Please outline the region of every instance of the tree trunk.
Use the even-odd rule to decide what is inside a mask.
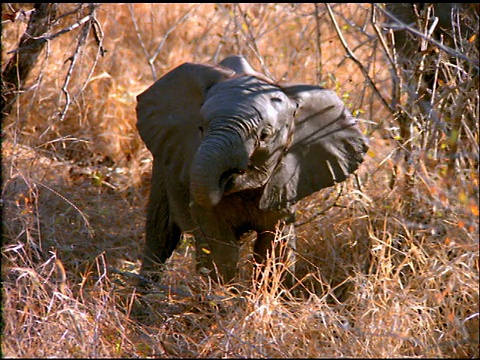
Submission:
[[[54,3],[35,3],[34,10],[31,14],[27,28],[20,40],[17,50],[8,61],[6,66],[2,73],[2,102],[1,109],[2,117],[8,115],[11,111],[20,91],[22,88],[30,72],[35,65],[40,54],[45,47],[46,41],[42,36],[48,31],[52,20],[56,15],[58,4]]]

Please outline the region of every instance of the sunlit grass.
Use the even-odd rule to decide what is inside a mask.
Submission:
[[[405,164],[396,133],[398,125],[353,62],[347,58],[322,4],[317,24],[313,4],[197,4],[102,4],[97,11],[107,53],[99,59],[90,77],[98,46],[90,36],[70,83],[73,100],[62,122],[58,116],[66,103],[61,87],[76,44],[75,31],[52,40],[37,64],[11,115],[3,120],[2,147],[2,282],[3,325],[2,352],[5,357],[449,357],[479,357],[478,258],[478,174],[474,155],[460,159],[454,177],[448,171],[448,161],[421,141],[426,132],[414,133],[409,141],[417,145],[410,164]],[[335,90],[362,120],[361,125],[371,138],[371,150],[357,173],[342,185],[315,194],[297,204],[297,281],[294,291],[282,288],[279,279],[283,269],[269,259],[270,277],[256,283],[246,236],[237,289],[220,286],[196,275],[192,239],[186,237],[167,264],[158,287],[139,295],[131,278],[118,272],[138,273],[144,237],[145,208],[150,178],[151,157],[135,130],[135,97],[161,75],[183,62],[215,62],[232,53],[243,53],[257,70],[267,71],[278,81],[322,84]],[[390,71],[381,52],[366,34],[374,34],[368,26],[370,4],[332,4],[344,35],[385,99],[391,94]],[[438,90],[436,99],[447,120],[478,114],[478,79],[460,84],[455,95],[447,85]],[[17,22],[2,24],[2,59],[7,60],[27,24]],[[467,153],[478,140],[478,126],[462,136],[461,148]],[[448,151],[452,139],[438,137],[436,152]],[[404,103],[403,108],[422,124],[414,104]],[[67,16],[58,26],[57,31],[75,20]],[[147,58],[156,55],[153,72]],[[379,129],[369,133],[381,121]]]

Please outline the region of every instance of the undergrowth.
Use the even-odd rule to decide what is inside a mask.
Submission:
[[[380,4],[196,4],[102,4],[94,10],[101,42],[89,33],[77,56],[68,84],[64,86],[83,27],[79,26],[49,41],[15,100],[12,111],[2,117],[2,356],[8,357],[479,357],[478,166],[478,39],[456,33],[456,49],[465,56],[461,59],[434,48],[405,59],[393,51],[391,33]],[[240,53],[246,56],[255,68],[282,82],[319,84],[334,89],[358,118],[372,146],[357,174],[344,183],[315,194],[297,204],[297,281],[294,289],[284,289],[278,279],[288,269],[268,258],[266,277],[261,278],[253,271],[250,237],[246,235],[236,288],[221,286],[195,273],[193,239],[186,236],[166,266],[159,282],[140,294],[135,286],[144,238],[145,209],[150,179],[151,157],[135,130],[135,97],[170,69],[184,62],[217,62],[225,56]],[[2,34],[2,64],[8,61],[27,25],[29,4],[2,4]],[[70,27],[88,14],[86,4],[60,4],[51,34]],[[478,9],[464,23],[478,26]],[[428,68],[435,81],[424,86]],[[419,16],[416,26],[427,26]]]

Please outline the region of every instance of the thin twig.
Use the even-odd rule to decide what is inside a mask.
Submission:
[[[60,121],[63,121],[70,106],[71,102],[71,98],[70,94],[68,90],[68,86],[79,55],[80,51],[83,47],[86,39],[90,30],[91,22],[87,22],[84,27],[80,35],[80,38],[78,42],[74,54],[66,61],[70,60],[70,65],[66,75],[64,83],[61,89],[65,96],[65,104],[63,109],[59,116]],[[41,135],[43,135],[47,132],[45,132]]]
[[[392,14],[377,4],[373,5],[388,17],[395,22],[395,25],[389,25],[388,27],[395,31],[404,30],[409,32],[434,45],[439,49],[454,57],[464,60],[473,65],[475,70],[478,71],[479,69],[479,60],[470,58],[455,50],[448,46],[441,43],[437,41],[431,37],[426,35],[420,31],[416,29],[411,27],[404,23]]]
[[[33,93],[30,99],[28,106],[25,110],[25,113],[30,113],[38,100],[37,97],[38,92],[40,89],[43,81],[44,75],[44,67],[43,67],[34,83],[35,84],[30,87],[30,89],[34,89]],[[48,41],[46,44],[45,58],[43,62],[44,64],[48,64],[48,60],[50,56],[51,53],[50,44]],[[17,119],[21,119],[18,113],[17,115]],[[24,121],[27,119],[23,119],[20,121]]]
[[[59,116],[60,121],[63,121],[70,106],[71,102],[71,98],[70,94],[68,90],[68,86],[79,55],[84,46],[89,33],[93,22],[96,21],[94,14],[97,4],[89,4],[88,8],[91,13],[86,17],[89,21],[84,24],[83,28],[74,53],[67,61],[70,60],[70,65],[66,75],[64,83],[61,90],[65,95],[66,101],[63,109]],[[50,128],[50,127],[48,127],[41,136],[45,135]]]
[[[17,49],[11,57],[6,63],[2,71],[1,91],[3,100],[0,104],[0,114],[5,115],[10,114],[15,103],[23,89],[26,79],[35,65],[38,58],[46,43],[45,41],[38,41],[36,38],[48,32],[51,27],[51,19],[56,15],[58,4],[50,3],[36,3],[34,9],[30,14],[30,18],[28,22],[27,28],[21,37]],[[16,110],[19,111],[18,105]]]
[[[311,216],[307,219],[301,222],[295,223],[295,227],[299,227],[309,223],[318,217],[324,214],[330,209],[336,206],[338,207],[337,202],[341,196],[343,191],[343,184],[342,184],[336,198],[335,199],[332,204],[318,211],[317,211]]]
[[[263,57],[260,55],[261,53],[256,43],[256,40],[251,29],[251,24],[247,21],[247,17],[242,9],[237,2],[236,7],[238,8],[240,15],[242,19],[242,23],[246,26],[240,26],[241,31],[249,41],[247,43],[259,61],[262,69],[263,73],[267,75],[268,78],[275,79],[274,78],[265,64]]]
[[[174,30],[184,22],[187,20],[192,11],[196,9],[200,4],[194,5],[188,9],[186,13],[178,20],[175,23],[175,24],[166,31],[160,43],[157,47],[152,56],[151,56],[146,48],[145,44],[139,30],[138,24],[135,17],[132,4],[129,4],[129,9],[137,36],[138,39],[151,70],[153,79],[155,82],[158,78],[158,76],[155,68],[154,63],[156,59],[163,47],[167,39]]]
[[[381,44],[383,51],[387,58],[391,66],[392,84],[392,108],[396,108],[400,98],[400,78],[398,75],[399,71],[395,56],[391,52],[390,48],[377,23],[375,7],[372,3],[372,9],[371,23],[376,34]]]
[[[104,56],[107,51],[102,45],[103,43],[104,34],[100,24],[98,20],[96,18],[94,13],[92,16],[92,23],[93,27],[92,27],[95,40],[96,40],[99,51],[101,56]]]
[[[83,3],[78,4],[73,10],[69,11],[66,12],[60,15],[52,22],[52,26],[57,24],[61,19],[73,14],[77,14],[81,8],[86,4]]]
[[[149,63],[153,64],[161,50],[162,50],[163,46],[170,35],[175,29],[188,19],[189,15],[200,5],[198,4],[191,7],[190,8],[180,19],[176,21],[174,25],[167,30],[163,37],[161,42],[157,47],[157,48],[154,53],[149,59]]]
[[[128,7],[132,20],[136,33],[138,39],[141,47],[144,53],[146,59],[150,67],[152,72],[152,76],[154,80],[154,82],[157,78],[157,76],[155,68],[151,62],[149,60],[150,57],[140,32],[136,19],[133,8],[133,4],[129,3]]]
[[[223,47],[227,42],[228,44],[227,35],[228,33],[231,25],[234,21],[230,15],[229,17],[229,13],[221,3],[218,4],[218,9],[219,9],[228,17],[228,21],[223,30],[221,39],[218,43],[216,48],[213,54],[212,59],[213,62],[218,63],[218,58],[221,51]]]
[[[317,61],[316,65],[317,67],[317,83],[320,84],[322,79],[323,72],[322,63],[321,37],[320,27],[319,8],[318,4],[316,2],[315,5],[315,21],[316,29]]]
[[[84,91],[90,82],[97,64],[101,55],[103,57],[106,51],[103,47],[103,41],[104,35],[100,25],[97,19],[93,15],[92,20],[92,28],[95,39],[96,40],[98,49],[96,53],[95,58],[86,79],[82,87],[75,96],[75,100]]]
[[[220,301],[231,300],[232,297],[204,294],[195,294],[188,292],[182,290],[176,287],[161,284],[153,281],[144,276],[132,272],[122,271],[112,267],[108,267],[107,270],[111,273],[117,274],[131,279],[138,280],[146,284],[148,284],[158,289],[164,293],[175,295],[185,298],[200,298],[200,300],[209,301]],[[238,296],[238,300],[244,301],[244,298]]]
[[[384,106],[393,114],[395,110],[385,99],[377,88],[374,82],[362,64],[351,50],[342,33],[339,27],[330,5],[326,3],[326,7],[331,20],[333,24],[338,37],[347,53],[347,56],[352,59],[359,68],[367,81],[372,88],[374,92],[379,98]],[[383,125],[384,119],[372,130],[373,131],[379,128]]]
[[[39,185],[45,188],[53,193],[69,204],[71,206],[78,212],[84,221],[87,229],[87,233],[90,238],[93,238],[94,232],[94,231],[88,220],[81,210],[73,203],[64,196],[58,192],[47,185],[37,180],[30,178],[28,178],[28,180],[33,182],[34,184]],[[24,181],[28,181],[23,176],[24,175],[16,175],[18,176],[22,176],[22,178],[24,178]],[[12,181],[15,176],[9,180]]]
[[[76,29],[82,25],[88,22],[92,19],[92,15],[88,15],[77,22],[64,29],[63,29],[56,33],[51,35],[44,35],[36,37],[31,38],[39,42],[26,46],[22,46],[8,52],[6,54],[11,54],[38,46],[46,42],[54,39],[61,35]]]

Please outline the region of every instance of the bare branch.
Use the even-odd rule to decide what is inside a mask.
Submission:
[[[138,39],[148,63],[151,69],[154,81],[158,79],[158,76],[155,68],[154,63],[156,59],[163,47],[167,39],[174,30],[188,19],[189,15],[199,6],[199,4],[192,6],[172,27],[167,30],[162,39],[160,43],[152,56],[150,56],[148,51],[142,38],[134,13],[132,4],[129,4],[129,9]]]
[[[300,222],[297,222],[293,225],[296,227],[300,227],[307,224],[311,222],[320,216],[324,215],[328,210],[334,207],[342,207],[336,203],[339,200],[342,195],[343,190],[345,185],[341,184],[341,186],[334,201],[329,205],[320,210],[315,211],[315,213],[305,220]]]
[[[374,6],[396,23],[387,27],[395,31],[404,30],[409,32],[434,45],[439,49],[454,57],[464,60],[468,62],[473,65],[476,71],[480,70],[479,69],[479,60],[470,58],[455,50],[448,46],[441,43],[430,37],[428,33],[425,34],[418,30],[404,23],[388,11],[384,9],[380,6],[378,4],[374,4]]]
[[[258,48],[257,43],[254,36],[252,32],[251,26],[247,19],[247,17],[242,9],[239,4],[235,4],[236,8],[237,8],[241,18],[241,24],[243,24],[246,26],[239,26],[240,30],[243,34],[248,40],[247,44],[255,55],[260,63],[263,72],[271,79],[274,79],[271,73],[265,65],[265,62],[260,54],[262,53]]]
[[[65,104],[63,109],[59,115],[60,121],[63,121],[71,103],[71,98],[68,90],[68,86],[74,69],[81,49],[83,48],[86,39],[90,30],[91,22],[87,22],[83,28],[76,48],[74,54],[66,61],[70,61],[70,65],[66,75],[64,83],[61,90],[65,95]],[[42,135],[46,133],[50,129],[48,128]]]
[[[246,26],[240,26],[241,31],[249,41],[248,44],[251,49],[259,61],[263,71],[269,78],[273,79],[273,77],[269,70],[265,65],[264,59],[261,55],[260,56],[261,52],[258,48],[255,37],[252,32],[250,23],[248,21],[247,17],[244,12],[240,6],[240,4],[236,4],[237,9],[238,8],[240,15],[242,19],[242,23]]]
[[[374,92],[379,98],[384,106],[392,113],[394,113],[395,109],[391,107],[391,105],[386,101],[377,88],[373,80],[369,75],[368,72],[349,47],[339,27],[330,5],[326,2],[326,7],[331,20],[333,24],[338,37],[342,45],[347,53],[347,56],[352,59],[359,68],[367,81],[372,88]],[[382,122],[377,126],[377,128],[381,126]]]
[[[81,10],[84,5],[84,3],[79,3],[75,8],[60,15],[52,22],[52,26],[56,25],[61,19],[66,17],[70,15],[76,14]]]
[[[395,56],[391,52],[391,50],[377,23],[377,18],[375,8],[372,3],[372,12],[371,23],[376,34],[379,40],[382,47],[383,52],[386,56],[391,66],[392,90],[392,108],[396,108],[400,98],[400,93],[401,79],[399,76],[399,71]]]
[[[3,99],[1,113],[4,114],[9,114],[19,92],[23,86],[27,77],[34,66],[38,57],[43,49],[46,41],[42,41],[38,39],[39,35],[46,33],[50,26],[51,19],[55,16],[57,9],[57,4],[50,4],[40,3],[35,5],[35,10],[31,14],[27,28],[20,40],[17,50],[7,63],[5,68],[2,73],[2,95]]]
[[[151,69],[153,79],[156,80],[157,76],[155,68],[151,62],[149,61],[150,57],[142,37],[140,33],[134,12],[133,8],[133,4],[129,4],[128,7],[132,20],[136,33],[138,39],[141,47],[144,53],[146,59]]]
[[[317,3],[315,3],[315,11],[316,29],[315,27],[316,33],[317,57],[317,83],[321,83],[322,78],[323,74],[322,61],[321,40],[320,21],[319,11],[319,7]]]
[[[17,49],[9,51],[7,54],[17,53],[17,52],[25,50],[30,49],[46,42],[52,40],[57,37],[78,28],[79,27],[92,19],[92,15],[88,15],[77,22],[66,28],[54,34],[50,35],[45,35],[34,37],[30,37],[34,40],[38,40],[38,43],[31,44],[26,46],[18,47]]]
[[[153,64],[170,34],[180,25],[187,20],[189,16],[199,5],[199,4],[192,6],[173,26],[166,31],[161,42],[157,47],[152,57],[150,58],[149,59],[149,63]]]
[[[91,23],[93,32],[98,48],[95,58],[86,79],[82,87],[75,97],[76,97],[84,91],[89,83],[98,62],[100,56],[104,56],[107,51],[103,46],[103,41],[104,35],[100,25],[94,15],[93,13]]]

